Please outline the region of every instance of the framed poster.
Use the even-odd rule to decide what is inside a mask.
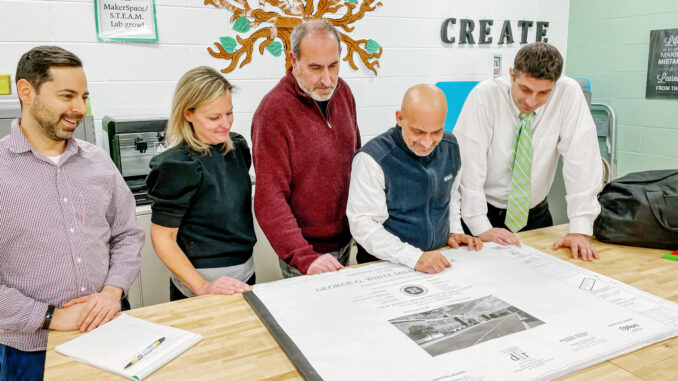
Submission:
[[[649,53],[646,92],[646,98],[651,99],[678,99],[678,28],[676,29],[652,30],[650,36]]]
[[[124,41],[157,42],[158,38],[156,19],[155,0],[95,0],[95,17],[98,41]]]

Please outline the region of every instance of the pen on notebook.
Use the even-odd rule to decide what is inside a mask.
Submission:
[[[157,340],[147,347],[127,364],[124,369],[126,369],[133,365],[142,359],[146,356],[151,352],[165,340],[165,337],[162,337]]]

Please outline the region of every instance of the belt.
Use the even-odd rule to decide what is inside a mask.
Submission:
[[[548,203],[546,198],[544,200],[529,210],[530,214],[537,211],[541,210],[544,208],[548,207]],[[488,211],[492,210],[498,215],[505,215],[506,211],[506,209],[498,208],[488,203],[487,202],[488,210]]]

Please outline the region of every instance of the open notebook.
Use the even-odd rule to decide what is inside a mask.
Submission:
[[[124,314],[117,318],[96,329],[66,343],[59,345],[55,348],[57,352],[76,360],[131,379],[140,380],[146,377],[203,339],[202,335],[168,326],[153,323]],[[131,366],[125,367],[141,353],[145,353],[143,357]],[[158,341],[162,342],[154,346],[152,350],[147,349]]]

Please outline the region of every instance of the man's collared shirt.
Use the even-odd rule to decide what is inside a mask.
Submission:
[[[141,260],[140,251],[144,241],[144,232],[136,226],[134,198],[119,172],[105,152],[94,145],[75,139],[67,139],[65,151],[57,164],[33,149],[19,128],[20,118],[12,122],[10,135],[0,140],[0,343],[25,351],[45,350],[48,332],[41,328],[48,305],[61,306],[71,299],[100,292],[105,285],[119,287],[126,293],[138,274]]]
[[[368,252],[378,258],[414,268],[424,251],[404,241],[397,236],[386,230],[382,224],[389,218],[384,170],[368,153],[360,152],[355,155],[352,164],[351,178],[347,208],[347,214],[352,235]],[[450,196],[449,211],[449,232],[463,234],[463,229],[461,224],[460,209],[459,179],[463,170],[459,170],[455,177]]]
[[[593,222],[601,210],[596,198],[602,186],[602,166],[595,125],[580,86],[573,79],[563,76],[557,81],[547,102],[536,110],[532,119],[533,149],[530,208],[542,202],[548,195],[556,172],[559,152],[563,159],[563,175],[566,189],[567,213],[570,225],[570,233],[592,234]],[[473,89],[465,103],[453,132],[459,142],[464,172],[461,179],[462,217],[473,235],[481,234],[492,227],[487,217],[487,203],[499,208],[506,209],[512,175],[511,163],[516,129],[519,124],[519,111],[511,96],[511,84],[507,77],[483,81]]]

